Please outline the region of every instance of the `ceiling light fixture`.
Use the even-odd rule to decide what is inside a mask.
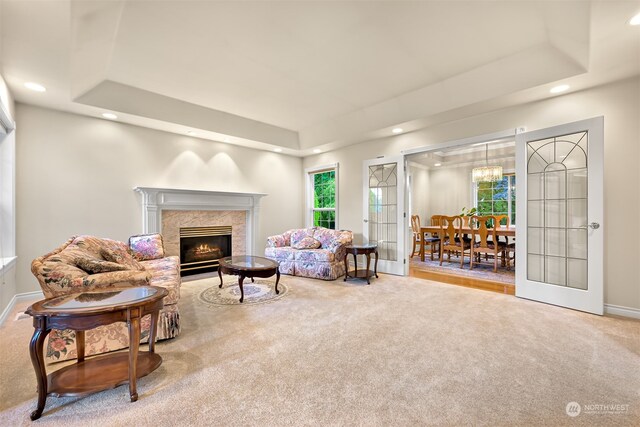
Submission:
[[[191,130],[189,131],[187,131],[187,135],[191,136],[195,136],[196,134],[197,133]]]
[[[640,25],[640,13],[638,13],[630,19],[629,24],[629,25],[633,26],[637,26]]]
[[[554,87],[550,89],[550,93],[554,94],[564,92],[570,88],[570,86],[565,84],[561,85],[559,85]]]
[[[391,129],[394,134],[398,134],[403,132],[403,129],[398,127],[398,128]]]
[[[274,151],[278,153],[282,152],[283,151],[282,148],[275,148]]]
[[[225,138],[224,137],[223,142],[228,143],[230,142],[230,139],[229,138]]]
[[[116,120],[118,116],[112,113],[102,113],[102,117],[103,117],[110,120]]]
[[[489,166],[488,157],[488,144],[486,144],[485,155],[486,166],[472,169],[472,180],[474,183],[481,182],[494,182],[502,180],[503,174],[502,166]]]
[[[314,149],[313,152],[314,153],[319,154],[317,153],[321,153],[321,150],[319,149]]]
[[[437,167],[441,166],[441,163],[435,163],[434,166]]]
[[[46,89],[43,85],[33,82],[28,82],[24,83],[24,85],[26,88],[36,92],[44,92],[47,90]]]

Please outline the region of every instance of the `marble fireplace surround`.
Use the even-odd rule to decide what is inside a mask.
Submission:
[[[242,193],[175,189],[148,187],[134,187],[135,191],[141,193],[142,213],[142,225],[143,233],[162,233],[168,255],[179,255],[179,226],[195,226],[232,225],[232,250],[250,254],[256,254],[256,240],[258,233],[260,199],[267,194],[259,193]]]

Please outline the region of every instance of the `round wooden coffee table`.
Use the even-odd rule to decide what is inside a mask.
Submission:
[[[280,277],[279,266],[277,262],[267,258],[248,255],[243,255],[239,256],[232,256],[219,259],[219,263],[218,272],[220,280],[219,288],[222,288],[223,284],[222,273],[239,276],[238,284],[241,292],[240,303],[244,301],[244,295],[243,282],[245,278],[251,278],[253,283],[255,277],[262,278],[267,278],[276,275],[275,292],[279,295],[278,285]]]
[[[138,400],[136,379],[147,375],[159,367],[162,361],[161,356],[155,353],[155,344],[159,312],[163,306],[163,299],[168,293],[165,288],[147,286],[146,287],[110,288],[66,295],[38,301],[27,309],[26,313],[32,316],[35,330],[30,343],[30,354],[37,378],[38,388],[38,405],[36,410],[31,413],[31,419],[36,420],[42,415],[48,394],[56,397],[71,396],[83,396],[115,387],[128,382],[131,402]],[[129,354],[121,352],[98,356],[85,360],[84,335],[85,331],[103,325],[111,324],[118,321],[127,322],[129,331]],[[76,331],[77,363],[58,370],[47,376],[43,352],[43,344],[51,329],[71,329]],[[151,315],[149,342],[149,352],[139,352],[140,332],[140,320],[147,314]]]
[[[347,278],[365,278],[368,284],[370,284],[370,277],[374,276],[378,278],[377,272],[378,254],[377,244],[369,244],[367,245],[350,245],[345,247],[346,251],[344,259],[345,269],[345,276],[344,281],[347,281]],[[357,259],[357,255],[365,255],[367,261],[365,270],[358,270]],[[348,260],[348,255],[353,254],[355,270],[353,271],[353,275],[350,275]],[[371,254],[375,254],[375,260],[374,269],[372,272],[370,269]]]

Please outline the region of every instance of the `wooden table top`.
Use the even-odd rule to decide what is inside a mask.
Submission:
[[[516,235],[516,230],[515,226],[505,227],[507,226],[501,226],[496,229],[496,235],[502,236],[515,237]],[[440,226],[421,226],[421,233],[438,233],[440,230]],[[462,233],[467,234],[472,234],[473,230],[467,225],[462,227]]]

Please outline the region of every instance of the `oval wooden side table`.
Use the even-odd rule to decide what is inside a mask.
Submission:
[[[349,278],[363,278],[367,280],[367,284],[370,284],[370,278],[374,276],[378,278],[377,272],[378,254],[378,249],[376,244],[370,244],[366,245],[350,245],[345,247],[346,251],[344,259],[345,269],[345,275],[344,282]],[[366,270],[358,270],[357,255],[366,255]],[[353,270],[353,275],[350,275],[348,260],[348,256],[349,254],[353,255],[355,270]],[[370,270],[371,254],[375,254],[375,262],[373,271]]]
[[[26,313],[32,316],[35,330],[30,342],[30,354],[37,378],[38,390],[38,408],[30,414],[33,421],[41,417],[48,396],[84,396],[100,391],[113,388],[128,382],[130,398],[133,403],[138,399],[136,379],[147,375],[159,367],[162,362],[162,357],[155,353],[155,344],[159,312],[163,306],[163,298],[169,293],[163,288],[150,286],[125,288],[109,288],[65,295],[39,301],[27,308]],[[118,321],[127,322],[129,331],[129,353],[117,352],[95,357],[85,360],[84,347],[84,332],[98,326],[110,324]],[[54,372],[47,376],[43,352],[44,340],[52,329],[71,329],[76,332],[77,362]],[[149,352],[138,352],[141,332],[140,321],[147,314],[151,315],[149,342]]]

